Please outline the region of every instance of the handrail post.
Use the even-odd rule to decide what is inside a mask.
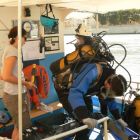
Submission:
[[[108,140],[108,133],[107,124],[107,120],[106,120],[102,123],[104,123],[104,134],[105,140]]]
[[[22,63],[21,49],[22,43],[22,0],[18,0],[18,115],[19,123],[18,121],[19,127],[19,140],[22,140],[22,125],[23,127],[22,122],[22,79],[21,75],[22,67],[21,63]]]
[[[139,89],[139,83],[137,83],[137,92]]]

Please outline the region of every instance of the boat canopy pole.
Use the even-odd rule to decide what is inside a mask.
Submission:
[[[98,11],[96,14],[96,35],[98,33],[99,29],[99,22],[98,15]]]
[[[48,138],[42,139],[43,140],[56,140],[60,138],[63,138],[64,137],[78,132],[88,128],[88,126],[87,125],[83,125],[83,126],[73,129],[72,130],[61,133]],[[105,140],[108,140],[107,127],[107,120],[109,120],[109,117],[105,117],[97,121],[97,124],[99,124],[103,122],[104,124],[104,132]]]
[[[9,31],[9,29],[4,23],[1,19],[0,22],[5,28],[6,29],[0,29],[0,31]]]
[[[22,69],[21,65],[22,61],[21,53],[22,39],[21,41],[22,37],[21,38],[22,34],[22,28],[21,30],[22,26],[21,27],[22,23],[21,25],[22,19],[22,0],[18,0],[18,113],[19,123],[18,121],[19,125],[19,140],[22,140],[22,94],[21,90],[22,92],[22,88],[21,73],[21,69]]]

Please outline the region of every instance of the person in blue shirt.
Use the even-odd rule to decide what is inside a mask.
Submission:
[[[118,96],[122,96],[125,91],[126,91],[127,87],[127,83],[125,79],[122,75],[117,75],[113,69],[107,64],[101,63],[96,63],[92,62],[90,63],[84,63],[79,65],[75,71],[73,78],[72,84],[70,88],[71,89],[64,89],[58,88],[57,82],[54,84],[60,101],[67,112],[76,119],[82,124],[87,124],[89,128],[90,129],[95,127],[97,122],[97,118],[93,118],[94,113],[93,112],[93,107],[91,99],[92,95],[97,95],[99,98],[101,103],[103,102],[102,101],[106,103],[105,106],[106,109],[100,109],[104,111],[105,112],[100,112],[107,116],[107,107],[111,113],[116,120],[124,127],[128,126],[127,125],[122,119],[117,105],[114,99],[114,97]],[[84,140],[88,139],[88,129],[76,134],[76,140]],[[101,106],[103,106],[102,103]]]
[[[111,100],[115,97],[118,96],[122,96],[123,94],[126,90],[126,82],[125,78],[121,75],[114,74],[113,69],[110,69],[109,66],[108,66],[104,64],[90,63],[90,64],[87,63],[82,66],[80,70],[81,71],[76,74],[75,74],[73,82],[71,87],[69,91],[68,100],[72,108],[72,109],[79,119],[81,120],[84,118],[85,118],[90,115],[90,114],[86,106],[86,104],[84,100],[84,96],[94,94],[92,95],[96,94],[101,99],[107,100],[106,101],[107,103],[110,111],[112,111],[112,113],[116,119],[119,119],[120,116],[119,116],[118,112],[113,111],[117,109],[117,106],[114,100]],[[103,89],[104,87],[104,91],[101,91],[101,87]]]
[[[125,79],[122,75],[118,75],[114,73],[113,69],[112,69],[108,66],[106,64],[90,63],[90,64],[86,63],[81,67],[79,73],[75,74],[73,82],[68,94],[68,102],[70,105],[72,109],[72,111],[76,119],[80,122],[84,124],[88,125],[89,128],[94,128],[96,125],[97,121],[93,116],[92,103],[89,108],[89,102],[92,102],[89,100],[84,100],[91,95],[95,95],[99,96],[100,102],[104,101],[106,102],[106,106],[104,107],[108,108],[111,113],[115,119],[116,120],[122,125],[120,126],[126,127],[127,125],[122,119],[117,105],[114,99],[114,97],[118,96],[122,96],[124,92],[125,92],[127,87],[127,83]],[[87,131],[82,131],[83,135],[77,136],[77,139],[79,140],[83,138],[83,136],[86,138]],[[102,113],[106,116],[107,114]],[[107,111],[107,110],[108,109],[104,110]]]

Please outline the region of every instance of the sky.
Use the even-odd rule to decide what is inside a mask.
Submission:
[[[78,19],[82,19],[90,17],[94,14],[93,13],[87,12],[72,12],[65,18],[68,19],[73,18]]]

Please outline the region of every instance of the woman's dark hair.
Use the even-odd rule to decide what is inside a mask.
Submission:
[[[127,82],[125,78],[121,75],[115,75],[111,80],[112,90],[115,91],[117,97],[118,96],[122,96],[125,91],[126,93],[127,87]]]
[[[92,45],[93,43],[92,37],[88,36],[85,36],[84,38],[86,46],[87,45]]]
[[[93,45],[93,41],[91,36],[88,36],[78,35],[77,34],[74,36],[83,38],[84,42],[84,44],[77,44],[79,45],[75,44],[76,50],[80,48],[84,45],[88,45],[92,46]]]
[[[11,45],[15,43],[15,38],[17,37],[18,33],[18,27],[16,26],[14,27],[13,27],[10,31],[8,35],[9,40],[10,38],[10,43]],[[22,36],[23,38],[26,34],[26,31],[22,28]]]
[[[82,38],[83,38],[84,42],[83,46],[84,45],[92,45],[93,43],[92,37],[90,36],[85,36],[76,34],[75,36],[77,36],[78,38],[78,36]]]

